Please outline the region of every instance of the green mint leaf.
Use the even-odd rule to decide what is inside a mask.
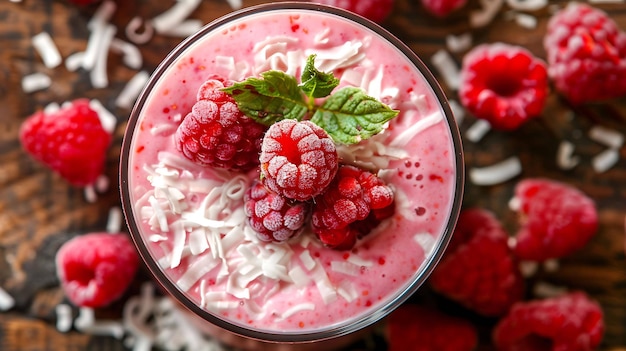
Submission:
[[[331,73],[327,73],[317,70],[314,65],[316,55],[310,55],[308,58],[301,77],[302,82],[300,86],[306,95],[313,98],[320,98],[328,96],[339,84],[339,80]]]
[[[308,108],[301,91],[295,78],[280,71],[273,70],[262,73],[260,78],[249,78],[242,82],[238,82],[222,90],[232,96],[241,111],[247,116],[264,125],[270,125],[282,119],[295,119],[299,120],[307,113]]]
[[[321,127],[337,142],[347,144],[353,144],[377,134],[383,129],[384,124],[396,116],[399,112],[368,95],[362,89],[354,87],[345,87],[340,90],[329,97],[325,101],[316,111],[312,117],[311,121]]]

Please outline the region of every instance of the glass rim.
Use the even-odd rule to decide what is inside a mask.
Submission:
[[[213,20],[196,33],[181,41],[165,58],[152,73],[148,82],[139,95],[131,111],[123,138],[120,156],[119,184],[121,196],[122,207],[132,240],[146,266],[158,284],[166,290],[174,299],[200,318],[218,327],[241,336],[271,343],[304,343],[327,340],[346,335],[368,327],[386,316],[403,303],[420,288],[430,275],[441,258],[450,240],[461,209],[464,187],[464,161],[461,137],[447,98],[439,83],[417,54],[399,39],[381,26],[357,14],[332,6],[312,3],[289,1],[281,1],[256,5],[237,10]],[[144,106],[152,89],[180,55],[204,36],[215,29],[232,21],[251,15],[276,10],[303,10],[321,12],[345,18],[374,32],[387,41],[403,54],[423,76],[439,102],[449,128],[455,154],[454,159],[456,178],[451,208],[445,228],[430,255],[426,256],[413,281],[401,288],[378,308],[361,314],[332,326],[315,331],[283,331],[271,332],[248,328],[220,317],[202,308],[175,284],[159,266],[142,238],[131,201],[129,179],[129,171],[133,134]]]

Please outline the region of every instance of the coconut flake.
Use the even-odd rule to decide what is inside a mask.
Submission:
[[[534,16],[529,14],[519,13],[513,13],[512,16],[513,20],[520,26],[524,28],[531,29],[533,29],[537,27],[538,21],[537,17]]]
[[[79,311],[79,315],[74,322],[76,329],[86,334],[113,337],[120,340],[124,335],[124,328],[121,322],[112,320],[108,320],[96,321],[94,310],[91,308],[82,307]]]
[[[22,89],[25,93],[30,93],[42,90],[47,88],[51,86],[52,81],[49,76],[43,73],[35,73],[24,76],[21,81]]]
[[[109,0],[107,0],[102,2],[93,15],[87,25],[89,30],[94,30],[95,27],[104,23],[108,23],[111,19],[116,10],[117,6],[116,2]]]
[[[457,101],[455,100],[449,100],[448,102],[451,110],[452,112],[457,125],[460,125],[463,121],[465,116],[465,112],[466,112],[462,105]]]
[[[154,18],[150,21],[157,33],[166,34],[178,26],[198,7],[202,0],[179,0],[174,5],[164,12]]]
[[[316,266],[316,262],[311,256],[309,250],[304,250],[299,256],[301,261],[306,269],[310,271]]]
[[[234,10],[240,9],[243,6],[242,1],[243,0],[226,0],[227,2],[231,7]]]
[[[123,55],[122,59],[124,63],[129,67],[133,69],[140,69],[143,61],[141,53],[138,48],[134,45],[118,38],[114,38],[111,42],[111,49],[115,52],[121,53]]]
[[[306,273],[301,267],[298,266],[294,266],[288,273],[289,276],[293,282],[296,286],[301,287],[305,286],[309,283],[310,279],[308,275]]]
[[[353,284],[347,280],[342,280],[338,288],[337,289],[337,293],[348,302],[352,302],[354,300],[359,296],[358,292]]]
[[[431,62],[440,74],[450,89],[457,90],[460,85],[460,70],[458,66],[450,54],[444,49],[441,49],[431,56]]]
[[[474,28],[478,28],[483,27],[491,23],[504,3],[504,0],[479,0],[482,7],[481,10],[478,10],[470,12],[469,21],[470,19],[470,26]]]
[[[47,68],[54,68],[62,63],[62,58],[51,36],[46,32],[42,32],[32,37],[32,42],[34,47],[41,57],[44,63]]]
[[[145,86],[149,79],[149,74],[145,71],[139,71],[131,78],[119,94],[115,101],[115,105],[120,108],[130,109],[134,103],[137,97],[141,91]]]
[[[356,265],[349,262],[341,261],[331,261],[331,270],[335,272],[353,276],[358,276],[360,272],[360,267]]]
[[[220,261],[215,259],[209,255],[205,255],[197,259],[192,264],[188,266],[184,274],[176,281],[176,285],[183,291],[187,291],[201,279],[204,275],[208,273],[216,267]]]
[[[56,322],[56,329],[60,332],[64,333],[69,331],[72,327],[73,322],[72,311],[72,307],[67,304],[62,303],[55,306]]]
[[[448,50],[453,53],[459,53],[467,50],[471,48],[473,40],[472,33],[470,32],[466,32],[459,35],[454,35],[450,34],[446,36],[446,46]]]
[[[548,5],[548,0],[506,0],[508,6],[515,10],[520,11],[536,11],[542,9]]]
[[[534,297],[541,298],[552,298],[560,296],[567,293],[568,289],[563,286],[557,286],[553,284],[545,282],[540,281],[534,284],[533,291]]]
[[[322,265],[317,265],[312,274],[312,278],[315,282],[318,290],[321,296],[323,301],[327,304],[331,303],[337,299],[337,293],[334,286],[333,286],[328,277],[327,274]]]
[[[84,187],[83,191],[85,199],[88,203],[93,203],[97,202],[98,197],[93,184],[91,184]]]
[[[99,118],[102,126],[104,130],[110,134],[114,133],[117,122],[117,117],[102,105],[100,101],[96,99],[91,99],[89,105],[93,110],[97,112]]]
[[[560,267],[560,261],[557,259],[550,259],[543,262],[543,267],[546,272],[548,272],[553,273],[558,271]]]
[[[519,175],[522,170],[521,162],[517,156],[511,156],[511,157],[493,165],[484,167],[474,167],[470,168],[469,173],[470,180],[475,184],[485,186],[498,184],[509,180]]]
[[[83,52],[77,52],[65,58],[65,66],[68,71],[73,72],[77,70],[82,67],[84,61],[85,53]]]
[[[161,33],[161,34],[166,35],[173,37],[179,37],[184,38],[189,36],[197,32],[202,28],[203,24],[202,20],[193,19],[189,19],[191,20],[186,20],[171,28]]]
[[[480,141],[491,129],[491,124],[486,120],[482,119],[478,119],[466,130],[466,138],[470,141],[476,143]]]
[[[436,241],[435,239],[431,234],[427,233],[419,233],[413,236],[414,240],[419,244],[423,251],[425,256],[429,257],[433,251],[436,245]]]
[[[144,44],[148,42],[152,38],[154,34],[154,28],[150,22],[144,22],[142,18],[138,17],[133,17],[126,26],[125,31],[126,36],[135,44]],[[142,32],[139,32],[139,29],[143,26],[144,27]]]
[[[281,316],[282,319],[286,319],[299,312],[308,310],[311,311],[315,310],[315,306],[313,303],[309,302],[305,302],[305,303],[298,304],[291,307],[284,311]]]
[[[123,219],[122,212],[120,208],[116,206],[110,208],[107,222],[106,229],[108,233],[120,233]]]
[[[617,164],[619,160],[620,155],[618,150],[614,149],[607,149],[592,158],[592,166],[594,170],[598,173],[602,173],[608,170]]]
[[[7,311],[11,309],[15,305],[15,301],[13,297],[4,290],[4,289],[0,288],[0,311]]]
[[[443,114],[439,111],[435,111],[429,115],[419,120],[406,129],[392,140],[388,145],[394,147],[399,147],[404,146],[418,134],[424,130],[430,127],[435,125],[443,120]],[[412,111],[407,111],[407,113],[413,112],[416,113],[413,109]]]
[[[613,129],[608,128],[603,126],[596,125],[591,128],[589,132],[589,137],[594,141],[604,145],[610,148],[617,149],[622,148],[624,141],[624,135],[618,131]]]
[[[538,270],[539,266],[538,262],[532,261],[522,261],[519,263],[519,267],[521,275],[525,278],[529,278],[535,275]]]
[[[560,142],[557,152],[557,164],[559,168],[565,170],[569,170],[575,167],[579,163],[580,159],[579,157],[573,155],[574,151],[574,143],[564,140]]]

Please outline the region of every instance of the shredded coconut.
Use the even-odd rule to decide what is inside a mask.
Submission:
[[[152,38],[154,34],[154,28],[150,22],[144,22],[142,18],[138,17],[133,17],[126,26],[125,31],[126,36],[135,44],[144,44],[148,42]],[[139,32],[139,30],[142,26],[143,23],[143,32]]]
[[[602,126],[596,125],[591,128],[589,132],[589,137],[593,140],[610,148],[617,149],[622,148],[624,141],[624,135],[619,131]]]
[[[32,37],[32,42],[34,47],[41,57],[44,63],[47,68],[54,68],[61,64],[62,58],[58,50],[58,49],[50,35],[46,32],[42,32]]]
[[[607,171],[617,164],[619,160],[620,156],[618,150],[609,148],[598,154],[592,158],[592,166],[594,170],[598,173],[602,173]]]
[[[482,7],[481,10],[477,10],[470,12],[470,26],[474,28],[478,28],[483,27],[491,23],[491,22],[495,17],[504,3],[504,0],[479,0]]]
[[[30,74],[24,76],[21,81],[22,89],[25,93],[30,93],[42,90],[47,88],[51,86],[52,82],[51,78],[47,75],[43,73],[36,73]]]
[[[474,167],[470,168],[469,173],[470,180],[475,184],[485,186],[498,184],[509,180],[519,175],[522,170],[521,162],[517,156],[512,156],[498,163],[484,167]]]
[[[578,156],[574,156],[574,143],[564,140],[560,142],[559,147],[557,151],[557,163],[558,167],[564,170],[569,170],[575,167],[580,162],[580,158]]]
[[[132,77],[124,87],[120,93],[115,101],[115,105],[121,108],[130,109],[133,105],[137,97],[148,81],[150,75],[145,71],[139,71]]]
[[[466,130],[466,138],[470,141],[476,143],[480,141],[491,129],[491,124],[486,120],[482,119],[478,119]]]
[[[4,290],[4,289],[0,288],[0,311],[6,311],[11,309],[15,305],[15,301],[13,297]]]
[[[155,17],[151,21],[152,26],[158,33],[167,34],[174,29],[182,24],[185,19],[198,7],[202,0],[180,0],[167,10],[161,14]]]
[[[431,62],[440,74],[450,89],[457,90],[460,85],[460,70],[458,66],[450,54],[444,49],[441,49],[431,56]]]
[[[56,320],[56,329],[60,332],[64,333],[69,331],[72,327],[73,323],[72,308],[71,306],[67,304],[62,303],[55,306]]]

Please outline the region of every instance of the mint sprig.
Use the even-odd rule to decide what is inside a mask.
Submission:
[[[301,75],[302,84],[296,78],[283,72],[272,70],[262,73],[260,78],[252,77],[223,89],[223,91],[231,95],[243,113],[258,122],[268,126],[283,119],[292,119],[301,120],[310,115],[310,120],[322,128],[338,143],[350,144],[357,143],[381,132],[385,124],[400,113],[369,95],[362,89],[354,87],[345,87],[333,93],[334,89],[339,85],[339,81],[333,74],[319,71],[314,67],[315,55],[310,55]],[[326,98],[319,106],[315,100]]]

